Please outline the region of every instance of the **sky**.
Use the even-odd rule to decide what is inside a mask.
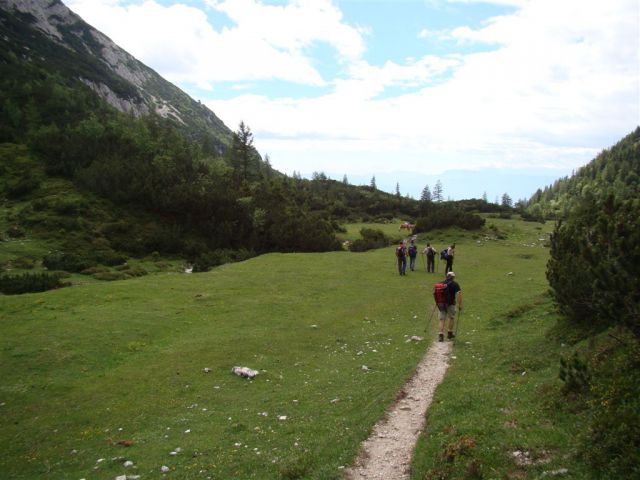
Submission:
[[[68,7],[144,63],[206,105],[234,131],[242,120],[254,134],[254,146],[278,171],[310,178],[315,171],[357,185],[369,185],[373,176],[379,189],[419,198],[425,186],[441,182],[445,199],[486,198],[494,202],[506,192],[513,200],[527,199],[537,190],[585,165],[604,149],[609,148],[640,125],[640,3],[636,0],[135,0],[63,0]]]

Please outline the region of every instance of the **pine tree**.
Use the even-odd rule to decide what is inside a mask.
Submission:
[[[377,189],[375,176],[376,175],[372,176],[370,184],[371,189],[375,190]]]
[[[440,180],[437,180],[436,184],[435,184],[433,192],[432,197],[435,202],[442,202],[444,197],[443,196],[443,188],[442,184]]]
[[[401,196],[399,184],[397,181],[396,186],[396,195],[399,199]]]
[[[421,202],[428,203],[432,201],[432,197],[430,189],[428,185],[428,184],[424,187],[420,200]]]

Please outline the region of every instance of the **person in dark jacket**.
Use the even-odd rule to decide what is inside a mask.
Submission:
[[[442,305],[438,304],[439,314],[439,328],[438,341],[440,342],[444,341],[444,327],[446,318],[448,317],[448,329],[447,338],[451,339],[455,338],[454,329],[454,324],[457,311],[462,309],[462,295],[461,288],[455,280],[455,272],[449,271],[446,276],[445,282],[447,286],[446,304]]]

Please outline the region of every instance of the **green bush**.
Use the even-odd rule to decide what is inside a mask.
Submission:
[[[633,339],[629,339],[630,343],[619,345],[613,350],[605,352],[606,359],[597,366],[597,380],[591,388],[591,398],[589,402],[591,418],[591,423],[588,434],[582,441],[580,453],[594,471],[594,477],[602,479],[625,479],[640,478],[640,349]]]
[[[43,265],[50,270],[63,270],[69,272],[80,272],[94,266],[96,266],[98,262],[83,255],[72,253],[55,252],[45,256],[43,260]]]
[[[559,359],[561,364],[559,376],[564,383],[563,390],[565,394],[578,394],[588,391],[590,380],[590,374],[586,362],[577,355],[575,352],[574,355],[567,359],[563,358]]]
[[[61,281],[59,275],[46,273],[27,273],[19,275],[4,275],[0,276],[0,292],[9,295],[37,292],[41,292],[65,286]]]
[[[361,238],[352,242],[349,248],[354,252],[363,252],[369,250],[387,247],[392,243],[391,239],[380,230],[367,228],[360,229]]]
[[[10,263],[11,267],[14,268],[27,270],[35,268],[35,260],[29,257],[19,257],[11,260]]]
[[[201,254],[192,261],[193,268],[193,272],[207,272],[210,268],[229,263],[247,260],[255,255],[254,252],[244,249],[233,250],[231,249],[218,249],[214,251],[209,251]]]
[[[122,272],[106,271],[108,272],[102,272],[94,273],[92,277],[98,280],[106,281],[110,281],[123,280],[128,278],[126,274]]]
[[[423,213],[421,217],[417,220],[414,233],[425,232],[440,228],[445,228],[457,226],[466,230],[476,230],[482,228],[485,223],[485,219],[474,214],[465,211],[458,207],[448,204],[432,204]]]

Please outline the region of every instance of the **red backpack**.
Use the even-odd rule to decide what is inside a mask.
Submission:
[[[438,305],[447,305],[447,294],[448,284],[443,282],[434,284],[434,294],[433,292],[435,303]]]

